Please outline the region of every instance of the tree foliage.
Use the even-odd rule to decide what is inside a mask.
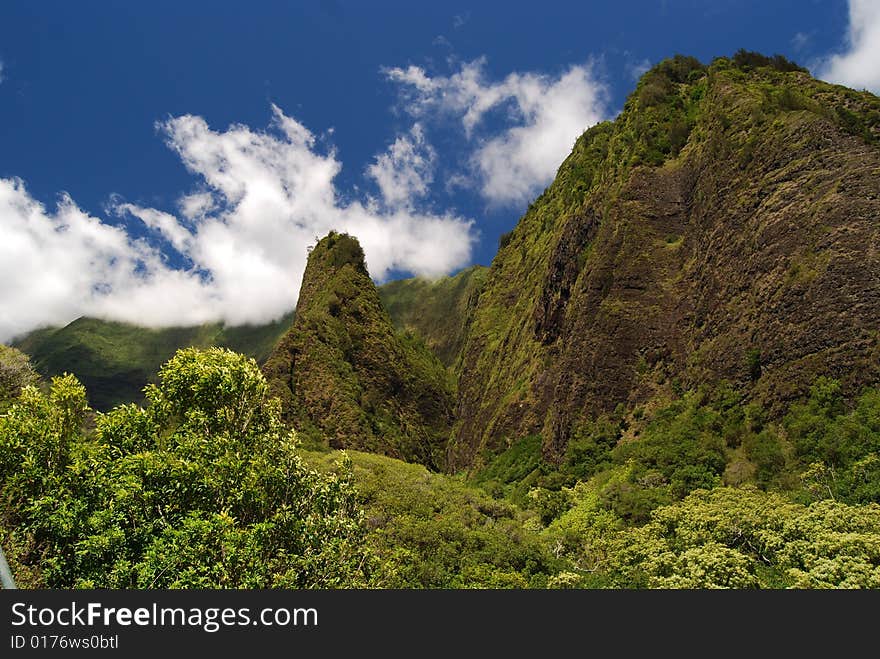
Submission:
[[[36,384],[39,378],[32,366],[27,355],[15,348],[0,344],[0,412],[7,408],[14,399],[18,397],[24,387]]]
[[[493,499],[477,489],[466,485],[461,479],[429,472],[425,467],[371,454],[351,452],[359,503],[364,507],[369,532],[366,541],[381,564],[378,585],[392,588],[521,588],[546,586],[557,570],[559,564],[540,540],[533,514],[524,513],[513,503]],[[333,454],[307,454],[306,459],[326,469],[332,469]]]
[[[739,49],[734,55],[732,59],[733,64],[738,68],[745,70],[749,70],[759,67],[768,67],[784,73],[789,72],[795,72],[810,73],[807,69],[789,60],[784,56],[780,54],[776,54],[772,56],[766,56],[760,53],[743,49]]]
[[[266,382],[253,360],[222,349],[180,350],[160,371],[158,384],[147,389],[148,406],[125,405],[98,416],[94,432],[82,428],[87,408],[84,388],[71,376],[54,379],[47,395],[30,386],[0,421],[0,481],[3,485],[2,522],[12,561],[37,584],[52,587],[146,588],[237,587],[344,587],[365,584],[370,563],[363,547],[364,526],[347,470],[323,476],[305,466],[298,454],[295,435],[281,426],[277,401],[268,398]]]
[[[597,496],[584,484],[573,492],[577,504],[546,530],[546,538],[571,560],[580,585],[631,588],[880,588],[880,505],[852,506],[828,500],[805,506],[793,503],[781,494],[765,493],[751,487],[698,490],[680,502],[658,508],[644,526],[628,528],[602,508]]]
[[[831,498],[853,503],[880,502],[880,390],[874,388],[866,390],[848,410],[838,381],[820,377],[811,389],[811,395],[805,402],[793,405],[784,421],[784,425],[794,444],[797,456],[804,469],[802,476],[805,486],[813,498]]]

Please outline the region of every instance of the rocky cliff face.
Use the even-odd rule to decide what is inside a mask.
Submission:
[[[707,68],[687,57],[666,61],[645,75],[617,121],[592,127],[578,141],[552,185],[533,204],[501,248],[488,273],[464,343],[455,426],[448,454],[452,468],[474,464],[485,449],[498,449],[527,434],[542,434],[545,458],[558,460],[577,424],[623,405],[625,409],[667,392],[726,380],[779,410],[822,373],[841,379],[851,391],[878,378],[880,307],[880,98],[820,82],[782,60],[717,60]]]
[[[331,447],[365,450],[422,463],[436,469],[444,467],[444,451],[449,432],[453,403],[451,381],[444,367],[418,336],[396,332],[368,273],[361,246],[349,235],[332,233],[316,244],[309,257],[292,326],[263,366],[273,394],[280,397],[285,418],[298,430],[329,442]]]

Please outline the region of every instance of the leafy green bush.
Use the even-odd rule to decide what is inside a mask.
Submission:
[[[775,476],[781,472],[786,464],[782,443],[776,433],[769,429],[756,434],[749,434],[744,442],[745,454],[757,467],[756,475],[758,484],[765,487],[771,484]]]
[[[298,454],[295,436],[282,428],[277,401],[266,398],[267,385],[254,361],[227,350],[181,350],[162,368],[158,385],[149,388],[147,408],[128,404],[98,417],[93,434],[82,429],[87,408],[84,388],[71,376],[54,379],[48,396],[29,386],[0,422],[0,480],[3,494],[0,523],[13,567],[33,580],[32,586],[109,588],[324,587],[357,586],[367,582],[370,563],[363,544],[364,525],[346,469],[339,475],[321,475],[305,467]]]
[[[612,454],[617,464],[628,463],[633,465],[628,482],[634,489],[663,491],[674,499],[682,497],[692,490],[700,488],[710,488],[720,483],[720,476],[726,465],[724,441],[720,434],[720,413],[709,405],[704,405],[702,397],[696,394],[688,394],[680,401],[658,412],[639,439],[617,446]],[[621,516],[630,517],[636,513],[631,511]]]
[[[748,70],[760,67],[769,67],[781,72],[799,72],[808,73],[807,69],[798,65],[779,54],[769,57],[757,52],[740,49],[734,55],[732,59],[734,66],[744,70]]]
[[[620,437],[620,425],[605,415],[593,422],[579,424],[574,430],[563,459],[561,470],[579,480],[584,480],[612,464],[612,452]]]
[[[880,502],[880,484],[878,480],[880,457],[880,389],[868,389],[856,400],[853,408],[847,411],[839,381],[821,377],[812,387],[810,397],[806,402],[793,405],[784,420],[784,425],[795,446],[796,455],[802,464],[810,466],[804,475],[808,490],[821,496],[829,496],[853,503]]]
[[[33,368],[27,355],[14,348],[0,344],[0,412],[4,411],[19,394],[24,387],[36,384],[39,378]]]
[[[707,67],[694,57],[677,54],[671,58],[663,59],[654,69],[657,73],[662,75],[674,83],[688,83],[705,73]]]

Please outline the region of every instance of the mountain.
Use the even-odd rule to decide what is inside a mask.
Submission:
[[[80,318],[63,327],[37,329],[12,343],[29,356],[37,371],[46,379],[68,372],[74,374],[87,386],[92,407],[105,411],[120,403],[141,401],[143,387],[154,380],[159,367],[179,348],[216,346],[230,348],[264,362],[276,344],[291,326],[295,312],[291,311],[278,320],[262,325],[230,326],[214,323],[191,327],[153,329],[94,318]],[[389,282],[378,288],[380,297],[396,328],[419,334],[445,365],[451,365],[458,359],[467,325],[467,316],[473,308],[486,268],[473,265],[454,276],[432,280],[412,278]]]
[[[602,415],[723,381],[778,414],[823,374],[840,380],[850,394],[878,378],[880,303],[880,98],[818,81],[783,58],[740,52],[733,58],[719,58],[707,67],[694,59],[679,56],[663,62],[644,75],[617,120],[596,125],[581,135],[553,182],[503,240],[474,309],[462,352],[456,419],[448,460],[452,469],[478,464],[485,453],[502,450],[524,436],[540,435],[544,459],[558,462],[578,429]]]
[[[412,334],[397,332],[366,269],[363,251],[355,237],[332,232],[316,244],[308,259],[292,326],[278,344],[263,366],[272,393],[281,399],[284,416],[301,433],[329,443],[332,448],[351,448],[375,452],[442,469],[453,407],[453,384],[446,369],[420,338]]]
[[[432,280],[417,277],[388,282],[378,288],[380,299],[397,329],[413,332],[421,336],[446,367],[456,367],[458,362],[471,315],[486,276],[487,268],[477,265],[465,269],[453,276]]]
[[[153,330],[83,318],[62,329],[40,330],[17,342],[45,376],[71,370],[84,381],[97,408],[140,398],[141,388],[177,347],[221,344],[269,362],[266,371],[284,402],[286,416],[307,435],[327,438],[332,445],[360,448],[455,470],[475,467],[520,441],[529,459],[560,463],[573,439],[596,421],[613,414],[626,440],[636,433],[623,427],[637,414],[659,409],[687,392],[724,384],[777,419],[823,375],[838,380],[847,399],[879,379],[880,265],[876,248],[880,213],[880,101],[874,95],[820,82],[787,60],[742,52],[704,64],[679,55],[647,71],[616,120],[595,125],[580,137],[552,183],[502,241],[490,268],[474,267],[436,281],[409,278],[377,288],[369,280],[357,242],[334,233],[311,254],[295,321],[290,314],[271,326],[244,328],[203,327]]]
[[[12,344],[29,355],[37,371],[46,378],[67,372],[75,374],[88,390],[90,406],[105,411],[120,403],[142,401],[142,387],[154,380],[160,366],[182,347],[226,347],[263,361],[290,324],[291,313],[275,322],[260,326],[228,327],[217,323],[191,327],[155,329],[91,318],[80,318],[63,327],[37,330]]]
[[[880,249],[880,98],[818,81],[788,60],[742,51],[707,65],[679,55],[647,71],[616,120],[589,128],[577,141],[553,182],[505,237],[490,268],[473,267],[439,280],[410,279],[375,287],[356,238],[332,232],[310,251],[296,310],[272,326],[227,329],[218,325],[158,331],[83,318],[62,329],[37,331],[19,342],[43,372],[73,370],[104,402],[140,398],[140,388],[178,346],[221,344],[265,360],[260,374],[251,361],[226,351],[185,351],[165,365],[148,409],[118,408],[94,424],[86,423],[83,388],[71,377],[17,396],[34,377],[20,352],[0,350],[10,381],[0,419],[0,538],[20,583],[31,586],[154,583],[157,575],[180,585],[287,584],[266,558],[278,555],[265,530],[300,537],[302,515],[291,517],[287,498],[322,509],[308,517],[340,552],[313,575],[323,584],[437,588],[880,588]],[[227,544],[245,549],[243,566],[225,559]],[[304,442],[282,442],[281,415]],[[148,495],[174,505],[131,507]],[[179,574],[164,570],[170,560],[189,567]],[[290,472],[303,481],[291,490]]]

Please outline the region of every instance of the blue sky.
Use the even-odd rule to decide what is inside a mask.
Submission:
[[[264,322],[294,306],[308,244],[333,227],[361,237],[372,274],[379,281],[413,272],[435,277],[473,263],[490,264],[501,233],[510,230],[534,196],[547,184],[578,134],[597,121],[614,117],[645,68],[674,53],[692,54],[705,62],[741,48],[789,56],[826,79],[876,91],[880,88],[880,3],[871,0],[827,1],[673,0],[649,2],[298,2],[212,3],[26,2],[6,0],[0,8],[0,231],[0,341],[41,326],[93,315],[155,325],[195,323],[218,319],[233,323]]]

